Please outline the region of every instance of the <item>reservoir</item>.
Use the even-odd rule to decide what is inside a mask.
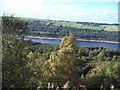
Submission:
[[[114,50],[120,50],[120,43],[118,44],[119,43],[115,43],[101,42],[97,42],[93,41],[95,42],[89,41],[77,41],[77,45],[79,46],[92,47],[101,47],[108,48],[112,50],[116,49]],[[59,45],[61,42],[61,40],[57,39],[47,39],[33,38],[25,38],[25,40],[30,40],[34,42],[39,42],[45,44],[55,44]]]

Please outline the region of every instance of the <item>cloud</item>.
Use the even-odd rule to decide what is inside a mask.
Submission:
[[[104,21],[106,20],[106,22],[116,21],[117,19],[115,15],[118,13],[116,13],[117,11],[116,4],[111,4],[109,6],[109,2],[115,2],[117,3],[118,0],[100,0],[102,1],[96,0],[91,0],[88,2],[85,0],[52,0],[28,0],[1,0],[0,3],[0,8],[1,6],[0,12],[2,15],[5,11],[7,13],[14,14],[18,16],[27,17],[37,18],[54,19],[70,20],[74,21],[78,20],[76,21],[88,21],[92,20],[93,21],[97,21],[98,19],[98,22],[103,20]],[[97,2],[108,2],[106,3],[99,3]],[[114,16],[113,20],[110,20],[112,16],[113,18]],[[97,18],[101,18],[102,20],[101,20]]]
[[[90,1],[86,0],[52,0],[48,1],[50,0],[44,0],[47,1],[50,3],[55,3],[53,4],[60,3],[72,3],[79,2],[77,3],[82,2],[87,2],[85,3],[90,2],[119,2],[119,0],[88,0]]]
[[[41,0],[28,0],[30,1],[24,0],[5,0],[4,3],[4,7],[3,7],[5,11],[11,12],[15,13],[13,12],[20,12],[18,13],[26,12],[24,13],[28,12],[35,13],[33,12],[39,11],[44,13],[45,11],[49,9],[49,7]]]
[[[100,1],[107,2],[119,2],[119,0],[102,0]]]

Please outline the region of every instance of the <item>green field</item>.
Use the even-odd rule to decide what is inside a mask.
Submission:
[[[79,24],[75,22],[69,22],[65,21],[67,22],[59,21],[53,21],[53,23],[52,21],[53,25],[58,26],[62,25],[63,26],[73,27],[76,28],[89,29],[100,30],[113,31],[118,31],[118,25],[103,25],[97,26],[89,25]]]
[[[61,26],[59,25],[65,26],[77,28],[81,28],[82,24],[78,24],[74,22],[64,22],[56,21],[52,23],[56,26]]]
[[[89,25],[83,25],[82,28],[87,29],[91,29],[98,30],[102,30],[104,28],[102,27]]]
[[[28,20],[29,21],[33,20],[44,21],[45,23],[49,23],[48,22],[53,24],[53,26],[62,26],[60,25],[64,26],[76,28],[88,29],[99,30],[113,31],[118,31],[118,25],[111,25],[113,24],[109,25],[103,25],[95,26],[91,25],[79,24],[75,22],[62,21],[58,20],[49,20],[39,19],[27,18],[23,18],[23,20]],[[0,31],[2,30],[1,27],[2,29],[1,22],[2,24],[2,19],[0,16]]]
[[[118,31],[118,26],[114,25],[109,25],[111,26],[107,25],[101,25],[101,27],[105,27],[104,31],[105,30],[110,31]]]

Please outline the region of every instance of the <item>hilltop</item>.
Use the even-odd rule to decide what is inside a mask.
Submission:
[[[60,38],[68,34],[69,34],[69,32],[73,33],[76,38],[78,39],[95,40],[101,40],[114,41],[118,41],[118,24],[112,24],[102,23],[86,22],[75,22],[59,20],[55,20],[39,19],[29,19],[30,23],[29,24],[29,35],[36,36],[45,37]]]
[[[79,22],[75,21],[77,22],[68,21],[60,20],[56,20],[42,19],[27,18],[24,19],[26,19],[36,23],[38,22],[39,23],[43,23],[49,25],[58,26],[62,26],[60,25],[65,26],[76,28],[85,29],[103,30],[112,31],[118,31],[118,24],[116,23],[111,24],[107,23],[103,23],[89,22]]]
[[[29,33],[27,35],[31,36],[48,37],[56,38],[60,38],[64,36],[69,34],[70,32],[74,34],[74,36],[78,39],[94,40],[98,40],[113,41],[118,41],[118,26],[120,25],[116,24],[101,23],[89,22],[76,22],[60,20],[54,20],[42,19],[26,18],[21,17],[23,20],[27,20],[29,23]],[[0,16],[0,31],[2,31],[1,27],[2,28],[1,24],[2,20]]]

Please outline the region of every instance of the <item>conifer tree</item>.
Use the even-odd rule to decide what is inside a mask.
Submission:
[[[76,51],[77,49],[75,39],[73,35],[67,35],[69,36],[64,36],[60,45],[60,46],[59,50],[51,53],[50,58],[46,63],[47,63],[47,68],[44,72],[44,76],[48,77],[48,81],[57,83],[61,83],[63,84],[67,82],[68,81],[70,81],[75,84],[78,83],[78,81],[77,83],[79,77],[78,74],[76,65],[77,61],[76,54],[77,56]]]

